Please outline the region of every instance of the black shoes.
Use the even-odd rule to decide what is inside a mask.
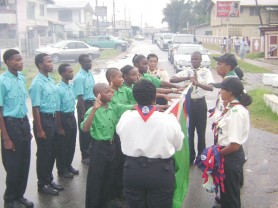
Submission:
[[[48,195],[58,195],[59,193],[57,189],[55,189],[50,185],[45,185],[43,186],[38,188],[38,192]]]
[[[33,208],[34,206],[33,202],[23,197],[21,197],[17,199],[18,202],[23,205],[27,208]]]
[[[79,174],[79,170],[74,169],[71,165],[69,169],[68,167],[69,172],[73,174],[74,175],[78,175]]]
[[[58,190],[59,191],[65,190],[64,189],[64,187],[58,184],[57,184],[53,181],[51,181],[49,185],[54,189]]]
[[[68,178],[73,178],[74,174],[73,176],[73,173],[69,172],[65,172],[62,174],[58,174],[59,177]]]

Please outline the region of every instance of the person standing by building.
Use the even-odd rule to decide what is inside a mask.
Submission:
[[[20,72],[23,68],[23,64],[22,57],[18,51],[13,49],[8,49],[3,55],[3,59],[8,69],[2,74],[0,76],[0,121],[2,162],[7,174],[6,177],[6,189],[4,195],[4,208],[13,208],[15,200],[16,201],[28,208],[34,207],[33,203],[24,197],[27,185],[30,164],[31,146],[31,140],[32,136],[30,130],[30,126],[27,114],[27,107],[26,103],[27,97],[26,83],[24,75]]]
[[[58,69],[58,71],[62,78],[61,82],[56,86],[57,94],[57,116],[58,130],[57,135],[58,149],[57,153],[59,156],[56,163],[58,171],[59,176],[67,178],[71,178],[80,172],[72,167],[72,163],[75,151],[76,139],[77,129],[76,120],[74,115],[75,105],[75,97],[73,87],[74,86],[68,82],[73,79],[73,71],[72,67],[68,64],[61,64]]]
[[[240,40],[237,36],[234,41],[234,49],[236,54],[239,55],[240,44]]]
[[[38,75],[33,79],[29,92],[32,103],[34,123],[33,127],[34,135],[36,140],[37,146],[37,166],[38,188],[38,192],[45,194],[52,195],[58,195],[59,191],[65,189],[60,185],[55,183],[52,173],[56,157],[55,152],[55,141],[54,141],[56,129],[56,93],[54,80],[48,74],[53,71],[53,65],[51,57],[47,54],[44,53],[36,55],[35,59],[35,63],[39,71]]]
[[[229,34],[227,41],[228,54],[229,53],[231,53],[232,49],[232,43],[233,41],[230,35]]]
[[[175,171],[173,157],[174,153],[182,148],[184,136],[179,123],[174,115],[156,111],[155,101],[156,97],[156,88],[150,81],[142,79],[135,84],[133,90],[134,97],[138,104],[137,110],[130,110],[124,113],[117,125],[116,130],[120,137],[122,151],[126,157],[123,176],[124,192],[126,198],[127,206],[131,208],[143,207],[162,208],[172,208],[173,204],[173,198],[175,187]]]
[[[189,91],[190,98],[190,102],[188,111],[189,119],[189,130],[188,128],[189,136],[190,160],[191,165],[195,159],[196,155],[194,144],[194,139],[195,129],[197,130],[198,138],[198,154],[199,156],[206,147],[205,138],[207,118],[207,106],[205,98],[207,91],[213,91],[213,84],[214,82],[211,71],[205,67],[201,67],[202,57],[201,52],[193,52],[191,56],[192,69],[190,68],[186,70],[180,72],[173,76],[170,81],[174,83],[183,82],[189,80],[191,81],[193,85]]]
[[[246,49],[248,45],[248,44],[245,38],[243,36],[240,42],[240,57],[243,61],[244,60],[246,53]]]
[[[94,78],[91,72],[90,71],[92,67],[92,58],[87,54],[81,54],[78,59],[81,66],[80,70],[76,75],[73,82],[74,90],[77,101],[78,125],[79,131],[79,141],[82,160],[81,160],[83,164],[89,165],[90,155],[89,157],[90,146],[92,139],[89,133],[87,133],[83,132],[80,128],[80,123],[84,120],[84,116],[87,110],[91,107],[92,107],[95,100],[95,97],[92,90],[95,84]]]

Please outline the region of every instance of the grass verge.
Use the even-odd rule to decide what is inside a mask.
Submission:
[[[253,59],[264,58],[264,52],[260,52],[258,53],[250,53],[246,54],[246,56],[245,57],[249,59]]]
[[[118,51],[114,49],[105,49],[103,50],[102,50],[100,55],[99,60],[106,60],[112,58],[114,58],[123,52]]]
[[[267,107],[263,99],[263,95],[271,93],[271,91],[267,89],[262,88],[258,88],[258,89],[248,92],[252,97],[253,101],[249,108],[251,123],[253,127],[267,131],[277,134],[278,134],[278,118],[277,114],[273,113],[269,107]]]

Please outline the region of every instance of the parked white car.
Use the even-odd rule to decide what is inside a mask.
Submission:
[[[59,61],[72,60],[78,60],[78,57],[82,54],[86,54],[90,55],[92,59],[97,58],[100,56],[100,50],[99,48],[90,46],[84,42],[80,41],[64,40],[65,41],[60,41],[53,45],[44,48],[40,48],[35,50],[36,54],[45,53],[49,54],[51,56],[54,63],[58,63]]]
[[[202,61],[201,65],[210,68],[211,66],[211,61],[206,50],[205,49],[202,45],[194,44],[182,44],[178,46],[176,50],[176,53],[174,53],[174,68],[175,68],[177,72],[181,71],[187,67],[191,67],[191,54],[196,51],[199,51],[202,55]]]
[[[168,50],[168,45],[170,40],[171,41],[173,36],[176,34],[172,33],[163,33],[160,38],[161,39],[157,41],[159,41],[159,46],[161,50]]]

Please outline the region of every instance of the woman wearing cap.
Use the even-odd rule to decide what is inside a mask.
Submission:
[[[243,178],[243,167],[245,156],[242,146],[242,144],[247,141],[250,127],[249,113],[246,107],[251,104],[252,100],[250,96],[244,92],[244,88],[242,82],[237,78],[231,77],[225,79],[221,84],[221,89],[220,93],[223,100],[229,103],[228,104],[222,114],[217,120],[214,128],[216,136],[218,140],[219,145],[223,146],[219,154],[224,157],[224,166],[225,178],[224,180],[225,192],[220,192],[221,200],[221,207],[228,208],[241,208],[240,193],[240,188],[242,184]]]

